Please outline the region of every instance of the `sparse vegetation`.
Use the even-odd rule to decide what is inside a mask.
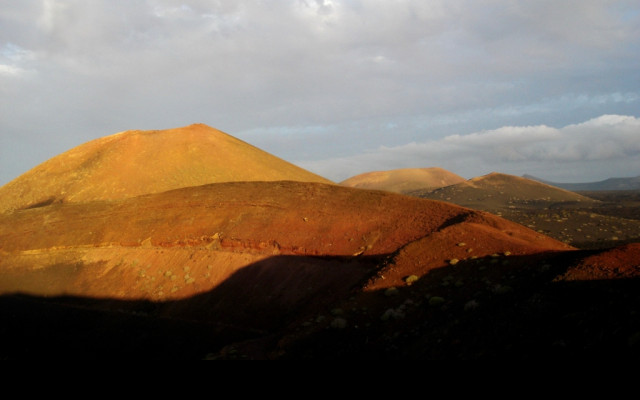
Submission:
[[[334,318],[330,326],[334,329],[345,329],[347,326],[347,320],[343,318],[337,317],[339,318]]]
[[[73,337],[82,349],[103,344],[113,346],[101,354],[115,357],[151,349],[175,357],[179,348],[185,358],[239,359],[245,357],[267,358],[498,359],[506,353],[515,358],[551,358],[555,354],[587,355],[638,348],[638,292],[636,282],[631,279],[640,250],[633,246],[591,253],[577,251],[532,230],[504,220],[515,215],[526,215],[530,227],[555,234],[569,244],[581,238],[599,242],[598,246],[623,244],[639,225],[626,218],[607,215],[581,201],[571,209],[557,204],[554,209],[543,196],[533,202],[520,196],[508,196],[508,206],[500,210],[505,219],[443,203],[378,192],[358,191],[327,185],[288,182],[234,183],[184,189],[114,203],[98,202],[87,205],[55,204],[0,217],[0,286],[12,282],[42,282],[45,290],[85,290],[65,297],[7,298],[1,334],[13,340],[27,336],[26,344],[54,349],[47,337]],[[67,227],[58,224],[55,231],[39,222],[46,218],[71,221]],[[57,321],[81,321],[68,329],[44,323],[55,316]],[[483,198],[495,201],[509,194],[508,187]],[[90,242],[95,237],[122,237],[119,243]],[[555,345],[559,337],[565,339],[562,352],[554,353]],[[101,332],[88,332],[82,326],[100,326]],[[75,242],[77,231],[91,232],[81,236],[85,241]],[[152,235],[153,246],[139,240]],[[24,233],[17,238],[7,226]],[[15,313],[12,303],[25,308]],[[42,306],[46,313],[30,313]],[[19,326],[42,327],[25,331]]]
[[[410,285],[414,283],[419,280],[419,277],[416,275],[410,275],[406,277],[405,278],[404,280],[407,285]]]
[[[433,296],[429,298],[428,302],[430,306],[437,306],[441,305],[445,303],[445,299],[443,297],[437,296]]]
[[[399,293],[398,289],[395,287],[390,287],[385,290],[384,295],[388,297],[395,296],[397,296]]]

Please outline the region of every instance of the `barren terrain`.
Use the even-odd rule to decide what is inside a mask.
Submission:
[[[343,188],[333,185],[292,182],[250,182],[207,185],[117,201],[50,205],[0,216],[1,276],[2,357],[7,358],[54,356],[72,358],[216,359],[359,358],[528,358],[577,355],[626,357],[637,354],[636,338],[639,334],[637,277],[640,245],[593,252],[580,251],[532,230],[493,215],[439,202],[382,192]]]
[[[12,210],[65,202],[81,202],[99,200],[115,200],[174,189],[211,183],[241,181],[270,181],[287,180],[332,183],[326,179],[314,174],[214,128],[201,124],[195,124],[181,128],[149,131],[132,130],[93,140],[57,156],[36,167],[0,188],[0,213]]]
[[[409,194],[424,198],[438,199],[475,209],[486,211],[513,221],[581,249],[603,249],[628,243],[640,242],[640,191],[606,191],[572,192],[528,179],[502,174],[491,174],[486,176],[475,178],[463,183],[429,191],[414,191]]]
[[[418,190],[431,190],[459,183],[464,182],[464,178],[441,168],[432,167],[430,168],[412,168],[370,172],[361,174],[350,178],[339,183],[343,186],[376,190],[383,190],[402,194]]]
[[[153,142],[158,154],[128,152],[129,146],[114,148],[111,143],[120,139],[137,141],[169,132],[128,133],[95,143],[94,153],[74,169],[64,170],[64,163],[49,162],[0,189],[0,201],[6,208],[0,215],[0,359],[54,358],[65,359],[212,359],[400,359],[636,359],[640,354],[640,243],[636,243],[638,194],[601,193],[581,195],[499,173],[433,191],[447,198],[435,200],[377,190],[350,188],[331,183],[240,143],[200,125],[178,131],[190,140]],[[208,148],[208,157],[218,157],[216,147],[238,153],[255,178],[234,181],[245,165],[227,161],[212,166],[202,178],[220,177],[221,182],[197,185],[177,179],[166,191],[152,182],[163,182],[166,170],[151,168],[148,176],[123,167],[113,173],[121,176],[109,181],[110,160],[141,156],[134,165],[145,165],[148,158],[180,161],[170,165],[176,172],[203,165],[202,153],[188,162],[183,153]],[[210,146],[200,143],[202,134],[214,135]],[[108,187],[123,182],[130,188],[112,192]],[[58,190],[61,195],[52,201],[40,201]],[[579,238],[589,238],[591,245],[579,247]],[[84,159],[72,150],[65,159]]]

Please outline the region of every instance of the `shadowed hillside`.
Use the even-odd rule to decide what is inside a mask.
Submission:
[[[282,272],[282,265],[295,266],[297,256],[275,256],[248,266],[229,277],[223,284],[207,292],[188,298],[157,302],[64,296],[48,297],[21,295],[0,295],[0,360],[51,357],[73,360],[122,359],[170,360],[203,359],[350,359],[424,360],[491,359],[515,360],[586,359],[633,360],[640,356],[640,294],[637,268],[629,268],[640,254],[638,245],[597,252],[556,252],[522,256],[505,255],[482,257],[435,269],[418,279],[388,289],[370,289],[367,284],[359,284],[346,293],[330,291],[324,296],[287,305],[286,291],[264,289],[249,296],[255,276],[275,276],[280,283],[285,271],[301,284],[314,285],[316,280],[294,267]],[[345,259],[335,259],[338,269]]]
[[[473,211],[446,203],[403,196],[385,192],[359,190],[333,185],[291,182],[262,182],[224,183],[186,188],[117,201],[57,204],[0,215],[0,289],[4,292],[18,291],[50,295],[70,294],[101,297],[161,299],[183,297],[212,288],[238,269],[271,255],[336,256],[356,257],[390,254],[412,243],[430,254],[420,262],[423,270],[443,265],[451,257],[462,257],[456,243],[464,240],[474,244],[474,256],[508,250],[514,253],[529,253],[544,250],[566,250],[570,247],[518,225],[486,213]],[[337,279],[345,279],[341,270]]]
[[[326,179],[311,173],[222,132],[202,124],[195,124],[184,128],[149,131],[127,131],[88,142],[51,159],[24,174],[0,188],[0,213],[12,210],[63,202],[79,202],[97,200],[113,200],[151,193],[156,193],[178,188],[221,182],[242,181],[270,181],[287,180],[332,183]]]
[[[640,355],[640,279],[640,266],[636,263],[640,248],[637,244],[596,252],[569,252],[517,257],[500,255],[469,260],[435,270],[417,280],[389,290],[366,291],[335,305],[324,313],[326,320],[311,319],[297,331],[292,331],[278,342],[278,357],[292,359],[457,360],[461,359],[512,360],[636,360]],[[248,343],[227,348],[237,354],[251,354],[252,346]],[[233,358],[233,353],[222,351],[227,358]]]
[[[168,359],[435,358],[528,358],[537,356],[636,352],[640,328],[636,308],[639,246],[631,245],[598,252],[585,252],[529,228],[490,213],[449,203],[377,190],[350,188],[330,183],[211,128],[197,125],[176,130],[145,132],[132,131],[95,141],[55,158],[0,189],[0,199],[7,212],[0,213],[0,358],[55,357],[79,359],[116,358]],[[492,196],[527,204],[533,192],[518,184],[523,193],[513,194],[511,177],[497,175],[473,181],[472,189],[490,188]],[[555,194],[535,201],[556,202]],[[592,300],[609,295],[609,302]],[[194,184],[212,178],[216,183]]]

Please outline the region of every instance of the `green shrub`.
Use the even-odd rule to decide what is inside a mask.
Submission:
[[[428,302],[430,306],[435,306],[444,304],[445,300],[443,297],[438,296],[434,296],[430,298]]]
[[[407,285],[410,285],[417,281],[419,278],[418,276],[414,275],[409,275],[411,276],[407,276],[404,280]]]
[[[385,296],[389,297],[398,295],[399,293],[398,289],[395,287],[389,287],[384,291]]]

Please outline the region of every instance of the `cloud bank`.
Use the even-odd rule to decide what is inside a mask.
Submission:
[[[467,0],[265,0],[146,0],[142,1],[82,0],[0,0],[0,185],[53,156],[92,139],[128,129],[164,129],[202,122],[229,133],[290,161],[317,160],[356,155],[366,149],[401,146],[406,143],[438,143],[457,133],[496,130],[504,126],[568,126],[603,115],[636,115],[640,109],[640,4],[630,0],[477,1]],[[524,156],[516,151],[510,157]]]
[[[468,178],[495,172],[509,173],[518,175],[529,174],[552,180],[579,182],[622,176],[637,176],[640,172],[640,119],[632,116],[604,115],[584,122],[555,128],[543,125],[533,126],[510,126],[463,135],[450,135],[438,140],[411,143],[393,147],[380,147],[355,156],[300,163],[304,167],[340,181],[363,172],[401,168],[422,167],[441,167]]]

